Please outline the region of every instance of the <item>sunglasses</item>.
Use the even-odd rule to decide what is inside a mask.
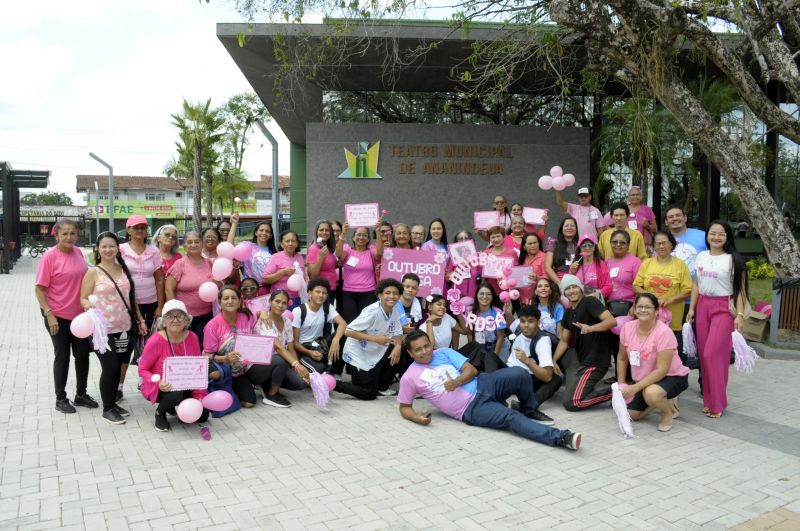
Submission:
[[[628,242],[623,240],[613,240],[610,242],[612,246],[623,246],[628,244]]]

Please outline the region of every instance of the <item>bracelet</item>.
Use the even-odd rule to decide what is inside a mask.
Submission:
[[[744,317],[744,314],[742,312],[738,312],[737,315],[738,316],[740,316]]]
[[[52,309],[49,309],[45,311],[44,314],[45,317],[49,315],[50,314],[52,314]]]
[[[297,360],[295,360],[295,361],[291,366],[292,369],[294,369],[301,363]]]

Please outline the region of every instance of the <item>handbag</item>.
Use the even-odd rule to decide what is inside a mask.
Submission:
[[[615,317],[626,316],[629,312],[634,303],[628,301],[622,300],[614,300],[612,301],[608,301],[607,308],[611,314]]]
[[[98,265],[96,267],[105,273],[115,286],[116,290],[119,295],[129,314],[131,322],[131,327],[128,333],[128,336],[131,341],[135,341],[139,336],[139,332],[137,318],[131,307],[119,288],[118,284],[113,278],[105,269]]]

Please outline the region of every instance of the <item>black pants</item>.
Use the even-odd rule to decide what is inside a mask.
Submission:
[[[203,348],[203,332],[206,325],[213,317],[213,312],[207,312],[209,313],[198,316],[193,316],[192,321],[190,325],[189,330],[193,332],[197,335],[201,349]]]
[[[139,309],[145,321],[146,326],[149,332],[152,328],[154,319],[155,310],[157,306],[157,303],[149,303],[147,304],[138,304]],[[135,343],[134,347],[132,364],[137,366],[138,360],[142,354],[146,340],[146,338],[139,338]]]
[[[55,355],[53,364],[54,384],[57,401],[67,397],[66,390],[70,361],[70,350],[75,359],[76,387],[76,395],[86,394],[89,369],[89,354],[92,349],[89,338],[76,338],[70,331],[71,320],[64,319],[56,316],[58,323],[58,332],[51,336]],[[45,316],[44,321],[49,335],[49,327]]]
[[[601,383],[608,368],[582,364],[579,360],[575,349],[569,349],[562,359],[565,377],[565,397],[562,405],[569,411],[575,411],[583,409],[611,400],[611,386]]]
[[[502,361],[497,355],[494,351],[494,346],[490,350],[486,350],[484,354],[484,360],[483,360],[485,372],[493,372],[499,369],[507,367],[507,364]]]
[[[370,370],[366,371],[347,364],[347,371],[351,376],[351,382],[338,381],[334,390],[354,397],[361,400],[374,400],[378,395],[378,391],[388,378],[384,374],[390,366],[387,351],[378,363]]]
[[[536,401],[541,404],[553,396],[563,383],[561,376],[556,374],[553,374],[549,382],[543,382],[531,374],[532,388],[535,394]]]
[[[359,292],[343,291],[343,297],[341,314],[344,320],[348,323],[352,322],[361,312],[365,308],[378,300],[374,291]]]
[[[110,350],[102,354],[96,353],[101,365],[101,373],[99,385],[104,412],[113,408],[116,402],[117,391],[120,379],[120,369],[122,365],[129,363],[131,354],[136,338],[120,339],[121,333],[117,333],[108,335]]]
[[[157,414],[163,414],[167,412],[175,413],[175,408],[184,400],[193,397],[191,390],[163,392],[159,390],[157,401]],[[205,422],[208,418],[209,414],[209,410],[204,408],[200,418],[196,422]]]
[[[252,365],[244,374],[234,377],[232,386],[234,391],[241,402],[245,403],[256,404],[256,395],[252,385],[260,385],[265,395],[269,394],[269,390],[272,385],[280,386],[283,382],[287,373],[288,365],[284,359],[278,356],[273,356],[272,364],[268,365]]]

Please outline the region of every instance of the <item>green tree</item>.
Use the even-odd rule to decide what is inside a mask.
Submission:
[[[72,200],[66,193],[52,192],[44,192],[36,194],[28,194],[20,199],[20,204],[27,205],[66,206],[72,206],[73,204]]]
[[[229,167],[223,168],[215,180],[213,188],[214,196],[219,207],[220,216],[224,216],[224,212],[232,210],[234,203],[234,198],[238,196],[248,196],[254,189],[254,185],[248,180],[245,172],[240,169]]]
[[[225,123],[225,137],[222,152],[225,168],[231,167],[240,170],[242,166],[245,151],[249,143],[248,136],[252,131],[257,120],[266,121],[272,120],[267,110],[254,92],[247,92],[232,96],[220,109],[220,114]]]

